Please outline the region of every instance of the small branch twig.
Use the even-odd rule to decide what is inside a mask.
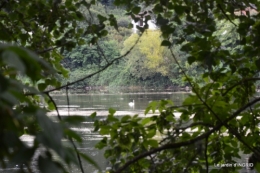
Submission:
[[[70,105],[68,93],[68,85],[66,88],[66,93],[67,105],[68,111],[68,115],[70,115]],[[66,83],[69,84],[69,83],[70,82]]]
[[[192,106],[199,106],[204,104],[185,104],[187,105],[174,106],[173,106],[168,107],[174,109],[178,108]]]
[[[51,94],[47,93],[46,94],[50,100],[52,102],[57,113],[58,118],[61,122],[62,119],[59,113],[57,105],[53,99],[50,95]]]
[[[72,144],[74,149],[75,149],[78,161],[79,161],[80,168],[82,173],[84,173],[84,169],[83,168],[81,159],[79,153],[75,144],[73,140],[71,139],[73,138],[69,138],[69,139]]]
[[[41,54],[51,51],[60,47],[64,46],[66,44],[58,46],[57,46],[44,49],[45,50],[39,50],[35,51],[35,53],[40,54]]]
[[[185,127],[175,128],[177,130],[185,130],[192,127],[198,126],[213,127],[215,127],[211,124],[202,122],[197,122],[190,124],[190,125]]]
[[[76,146],[73,140],[71,139],[73,138],[68,137],[69,140],[73,146],[73,147],[76,152],[77,158],[79,162],[80,168],[82,173],[84,173],[84,169],[83,168],[81,159]],[[55,102],[52,97],[51,97],[49,93],[46,93],[46,94],[50,100],[52,102],[57,113],[58,118],[61,122],[62,119],[59,113],[58,108]]]
[[[217,4],[217,6],[223,14],[228,20],[229,21],[235,26],[237,27],[237,26],[229,17],[225,12],[220,4]]]
[[[222,95],[224,96],[231,90],[237,86],[245,82],[249,81],[253,81],[260,80],[260,78],[245,78],[243,79],[232,86],[227,89]]]
[[[103,56],[103,58],[107,61],[105,62],[109,63],[108,59],[103,51],[98,43],[97,41],[96,46],[97,44],[98,53],[99,55],[101,51],[101,56]]]
[[[48,93],[58,90],[65,88],[69,86],[85,80],[86,79],[91,77],[103,71],[113,64],[115,62],[121,59],[126,56],[132,51],[135,46],[139,41],[142,35],[137,39],[137,41],[135,43],[125,54],[118,57],[114,59],[110,62],[106,64],[103,68],[97,71],[82,78],[74,81],[62,86],[52,89],[42,92],[44,93]],[[33,94],[27,93],[29,94],[25,94],[28,95],[35,95]]]
[[[209,171],[209,167],[208,158],[207,152],[208,144],[208,137],[206,137],[205,140],[205,150],[204,151],[205,159],[206,163],[205,161],[206,167],[206,173],[210,172]]]

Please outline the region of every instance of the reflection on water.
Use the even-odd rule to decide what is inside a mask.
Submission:
[[[76,108],[78,109],[76,110],[108,110],[109,108],[113,108],[119,111],[143,111],[151,101],[158,100],[165,100],[163,99],[171,100],[173,101],[175,105],[180,105],[183,100],[187,95],[187,94],[178,93],[174,93],[174,94],[170,92],[168,93],[164,92],[166,93],[145,93],[141,94],[137,93],[137,94],[132,93],[124,94],[103,94],[81,95],[70,95],[69,97],[70,105],[80,106]],[[55,102],[59,105],[66,105],[68,104],[65,96],[64,95],[60,95],[58,96],[54,96]],[[133,99],[135,103],[134,106],[129,106],[129,102],[133,102]]]

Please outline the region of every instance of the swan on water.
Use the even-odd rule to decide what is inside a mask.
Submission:
[[[131,107],[135,105],[134,100],[132,101],[134,102],[129,102],[129,106]]]

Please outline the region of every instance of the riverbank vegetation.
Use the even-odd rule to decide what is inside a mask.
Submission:
[[[110,172],[238,172],[240,167],[225,167],[210,169],[214,164],[235,163],[235,158],[240,158],[240,152],[254,154],[249,160],[257,171],[260,171],[259,132],[259,104],[260,98],[255,96],[259,79],[260,62],[259,55],[259,16],[260,1],[256,0],[249,1],[195,1],[181,0],[169,1],[157,0],[153,1],[141,0],[132,1],[122,0],[83,1],[79,0],[40,0],[30,1],[2,0],[0,4],[0,159],[1,167],[6,167],[7,162],[17,165],[22,172],[68,172],[70,165],[76,164],[83,173],[81,158],[98,167],[89,156],[78,151],[75,142],[81,143],[83,138],[69,128],[69,124],[83,122],[85,117],[73,116],[61,119],[55,102],[51,96],[52,92],[63,89],[68,93],[69,87],[83,87],[95,85],[108,86],[147,85],[147,86],[170,85],[191,86],[192,92],[179,107],[170,101],[151,102],[144,113],[159,111],[159,115],[143,118],[136,116],[123,116],[120,120],[113,116],[116,110],[110,109],[106,120],[95,121],[95,130],[105,136],[96,147],[105,150],[105,155],[111,166]],[[137,21],[142,19],[143,27],[138,26],[135,34],[129,27],[130,17]],[[30,147],[19,138],[25,134],[33,136],[35,141]],[[52,122],[47,115],[48,110],[57,110],[59,122]],[[147,21],[153,18],[159,30],[148,30]],[[71,146],[65,146],[61,143],[64,138],[71,142]],[[154,134],[162,134],[161,140],[154,140]],[[193,133],[185,130],[196,129]],[[174,116],[177,111],[181,117]],[[66,100],[69,106],[69,94]],[[95,119],[95,112],[90,116]],[[42,106],[43,101],[48,105]],[[58,156],[58,160],[53,159]]]
[[[83,82],[77,83],[72,87],[77,88],[81,88],[97,86],[108,87],[124,87],[129,86],[157,88],[162,88],[166,89],[175,86],[183,87],[189,84],[182,80],[182,75],[179,68],[171,57],[169,51],[160,45],[161,41],[161,32],[158,30],[147,30],[140,39],[140,41],[132,51],[123,59],[107,69],[103,72]],[[133,31],[134,30],[128,26],[131,24],[131,17],[125,15],[125,8],[117,8],[113,5],[105,5],[108,3],[98,3],[97,5],[93,5],[90,11],[92,14],[92,21],[98,21],[98,15],[106,16],[109,13],[114,14],[117,19],[118,27],[118,31],[112,27],[107,27],[108,32],[107,36],[99,40],[98,45],[84,45],[78,46],[71,51],[63,53],[64,57],[62,65],[70,71],[69,79],[63,78],[63,84],[76,79],[93,72],[108,60],[121,55],[128,51],[135,43],[139,35]],[[179,48],[175,48],[176,54],[178,51],[178,60],[189,73],[196,75],[196,65],[189,66],[186,60],[187,56],[179,51]],[[83,38],[88,40],[91,38]]]

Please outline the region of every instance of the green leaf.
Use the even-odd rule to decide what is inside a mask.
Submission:
[[[151,122],[151,118],[149,117],[145,118],[143,118],[141,122],[142,125],[146,125],[147,123]]]
[[[52,122],[47,116],[45,111],[40,109],[38,110],[37,110],[36,114],[35,114],[40,127],[42,130],[41,132],[37,134],[36,139],[38,141],[48,147],[52,149],[60,155],[62,155],[63,149],[62,150],[61,140],[63,137],[63,132],[61,128],[60,124]]]
[[[11,161],[12,162],[16,164],[22,164],[28,161],[29,159],[30,161],[35,153],[35,148],[29,148],[25,146],[23,146],[23,147],[19,149],[19,151],[14,154],[14,156]]]
[[[5,93],[1,93],[0,98],[1,98],[9,103],[13,105],[15,105],[19,103],[19,101],[14,95],[9,92],[3,92]]]
[[[182,15],[183,14],[185,10],[184,6],[176,5],[174,7],[175,12],[179,15]]]
[[[129,29],[132,29],[134,27],[132,23],[131,22],[128,26]]]
[[[113,150],[109,149],[105,151],[104,156],[106,158],[110,157],[111,155],[112,157]]]
[[[82,140],[81,136],[77,134],[77,133],[72,130],[68,129],[66,129],[63,131],[65,135],[72,139],[75,139],[76,141],[81,143],[82,141]]]
[[[100,127],[99,135],[100,134],[101,135],[108,135],[110,132],[111,127],[109,126],[104,126]]]
[[[25,73],[25,69],[26,69],[24,64],[18,56],[17,54],[12,51],[8,50],[7,50],[3,52],[1,56],[2,56],[3,60],[8,66],[13,67],[20,71],[23,75]]]
[[[106,21],[107,19],[107,18],[99,14],[97,16],[99,20],[100,23],[102,23]]]
[[[122,123],[127,122],[128,122],[129,119],[130,121],[131,117],[132,116],[127,115],[125,116],[123,116],[121,120]]]
[[[145,147],[145,148],[149,149],[149,147],[154,147],[154,148],[158,147],[158,141],[157,140],[149,139],[151,140],[147,140],[143,142],[143,144]]]
[[[94,119],[97,115],[97,113],[95,112],[91,114],[90,117],[90,118]]]
[[[260,69],[260,59],[257,59],[255,62],[256,66],[258,69],[259,71]]]
[[[141,159],[140,161],[139,159],[139,164],[142,165],[143,168],[147,168],[152,165],[151,164],[150,160],[146,159]]]
[[[186,59],[188,59],[188,62],[190,65],[196,61],[196,58],[192,56],[190,56]]]
[[[38,88],[40,91],[44,91],[48,85],[47,85],[44,83],[40,83],[38,84]]]
[[[0,93],[3,92],[7,90],[9,86],[9,80],[8,80],[0,74]]]
[[[258,171],[256,172],[260,172],[260,163],[256,163],[256,165],[254,165],[256,170]]]
[[[165,119],[170,122],[176,122],[176,121],[172,115],[168,115],[168,117],[167,115]]]
[[[104,138],[95,145],[96,148],[101,149],[102,149],[107,146],[107,137]]]
[[[53,102],[52,101],[48,101],[47,104],[49,110],[55,110],[55,107]]]
[[[150,129],[149,129],[147,134],[147,138],[151,138],[155,136],[156,132],[156,129],[154,128]]]
[[[102,30],[100,33],[101,36],[104,37],[108,35],[108,31],[106,30]]]
[[[161,44],[161,46],[171,46],[171,42],[167,40],[163,40]]]
[[[57,165],[49,158],[47,158],[40,156],[38,160],[39,169],[41,172],[42,173],[49,173],[51,172],[60,173],[60,171]]]
[[[67,147],[66,146],[64,151],[65,153],[65,160],[67,164],[71,164],[71,162],[72,162],[78,166],[79,166],[78,160],[76,154],[75,149],[73,148]]]
[[[153,8],[153,12],[156,14],[163,12],[163,7],[159,4],[158,4]]]
[[[230,142],[233,147],[237,148],[238,147],[238,143],[236,141],[232,140]]]
[[[111,108],[109,108],[109,114],[114,115],[116,111],[115,109]]]
[[[153,139],[151,139],[146,142],[148,142],[150,146],[155,148],[158,147],[158,141]]]
[[[62,118],[62,122],[66,122],[72,124],[79,124],[87,120],[86,119],[84,116],[79,116],[73,115],[75,116],[67,116]],[[94,111],[93,115],[95,113]]]
[[[115,15],[110,14],[109,17],[110,25],[113,26],[118,32],[118,27],[116,19],[114,16]]]
[[[136,7],[132,8],[132,12],[135,14],[137,14],[141,11],[141,7],[135,6]]]
[[[113,114],[109,114],[107,117],[107,121],[111,122],[115,122],[119,121],[119,119],[115,117],[114,116]]]
[[[90,4],[91,3],[93,5],[97,4],[96,3],[96,0],[91,0]]]
[[[152,114],[153,112],[154,114],[157,107],[158,103],[157,101],[152,101],[152,103],[151,101],[145,111],[145,115],[151,110],[152,110]]]

